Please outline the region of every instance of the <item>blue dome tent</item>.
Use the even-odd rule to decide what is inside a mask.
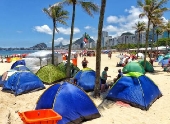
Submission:
[[[13,70],[20,71],[31,71],[24,65],[18,65],[14,67]]]
[[[169,61],[169,59],[162,59],[158,64],[162,66],[162,67],[168,65]]]
[[[148,110],[152,103],[158,98],[162,96],[162,95],[157,85],[155,85],[153,81],[146,76],[140,73],[136,72],[131,72],[127,74],[126,75],[126,76],[121,77],[112,87],[109,92],[106,98],[107,99],[114,100],[112,101],[117,101],[117,100],[125,102],[133,106],[138,107],[144,110]]]
[[[95,86],[95,79],[96,75],[95,71],[89,68],[85,68],[85,69],[78,71],[76,75],[75,74],[74,79],[76,79],[77,83],[77,85],[83,89],[83,90],[88,91],[93,91]]]
[[[25,60],[20,60],[16,61],[16,62],[12,64],[11,69],[12,69],[18,65],[26,65]]]
[[[34,74],[30,72],[26,72],[22,71],[24,72],[16,72],[8,78],[8,80],[4,83],[3,88],[2,90],[5,91],[7,91],[15,94],[16,96],[21,94],[37,90],[44,89],[45,87],[41,80]]]
[[[62,84],[56,84],[48,88],[40,97],[38,101],[36,106],[36,110],[41,109],[52,109],[58,113],[62,116],[62,120],[59,121],[58,124],[80,124],[81,122],[93,119],[100,117],[99,111],[98,110],[95,105],[86,93],[82,90],[76,86],[72,84],[65,82]]]
[[[2,87],[5,82],[5,81],[6,80],[2,81],[2,76],[0,76],[0,87]]]
[[[160,55],[160,57],[159,55],[156,61],[159,62],[162,60],[163,60],[164,56]]]

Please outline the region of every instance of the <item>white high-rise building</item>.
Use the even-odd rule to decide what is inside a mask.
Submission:
[[[108,36],[108,32],[106,31],[102,31],[102,37],[107,37]]]
[[[135,42],[136,44],[139,40],[140,42],[140,44],[145,44],[146,38],[146,32],[144,31],[142,32],[140,32],[140,41],[139,38],[139,33],[137,32],[135,32]]]
[[[103,47],[107,47],[107,48],[111,46],[112,46],[113,42],[112,44],[112,36],[108,36],[104,38],[105,40],[105,46]]]
[[[111,40],[113,41],[113,45],[111,46],[115,46],[119,44],[118,42],[118,38],[120,37],[115,37]]]
[[[129,32],[125,32],[127,33],[123,33],[118,39],[118,44],[131,44],[135,43],[135,35]]]
[[[106,43],[108,39],[108,32],[106,31],[102,31],[102,38],[101,43],[101,47],[106,47]]]

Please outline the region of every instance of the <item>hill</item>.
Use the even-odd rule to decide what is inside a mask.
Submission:
[[[81,38],[77,40],[72,44],[81,44],[83,41],[84,40],[82,36]],[[94,42],[95,42],[91,37],[89,40],[89,43]]]

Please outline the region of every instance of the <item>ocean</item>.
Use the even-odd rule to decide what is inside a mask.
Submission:
[[[0,56],[4,56],[16,54],[25,54],[32,53],[37,51],[39,50],[0,50]]]

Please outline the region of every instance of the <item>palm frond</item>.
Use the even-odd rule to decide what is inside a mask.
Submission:
[[[69,12],[62,9],[64,8],[61,6],[58,5],[60,4],[56,4],[54,5],[49,7],[48,9],[44,8],[43,11],[50,17],[51,17],[52,20],[56,22],[55,25],[55,27],[54,27],[57,32],[59,32],[59,30],[57,28],[57,23],[64,24],[62,25],[66,25],[68,24],[64,21],[69,18],[69,16],[68,18]]]
[[[49,16],[50,18],[51,16],[50,11],[48,9],[44,8],[43,11],[43,12]]]
[[[73,4],[74,0],[63,0],[62,3],[62,5],[69,5]],[[78,1],[76,0],[75,0],[76,2]]]
[[[140,32],[145,30],[146,28],[146,23],[144,22],[137,21],[139,22],[134,24],[136,25],[131,28],[133,28],[137,30],[135,31]]]
[[[142,0],[138,0],[137,3],[137,4],[139,7],[143,7],[144,6],[142,2]]]
[[[93,3],[94,2],[87,2],[79,1],[80,4],[85,11],[86,12],[91,16],[93,16],[93,13],[98,13],[99,11],[99,6],[98,5]]]
[[[146,13],[141,13],[140,15],[139,13],[139,18],[144,18],[142,17],[146,16]]]
[[[58,23],[68,26],[66,22],[64,20],[60,19],[56,21],[58,21]]]
[[[157,4],[155,7],[156,8],[163,8],[161,7],[169,1],[170,0],[162,0],[158,3]]]

